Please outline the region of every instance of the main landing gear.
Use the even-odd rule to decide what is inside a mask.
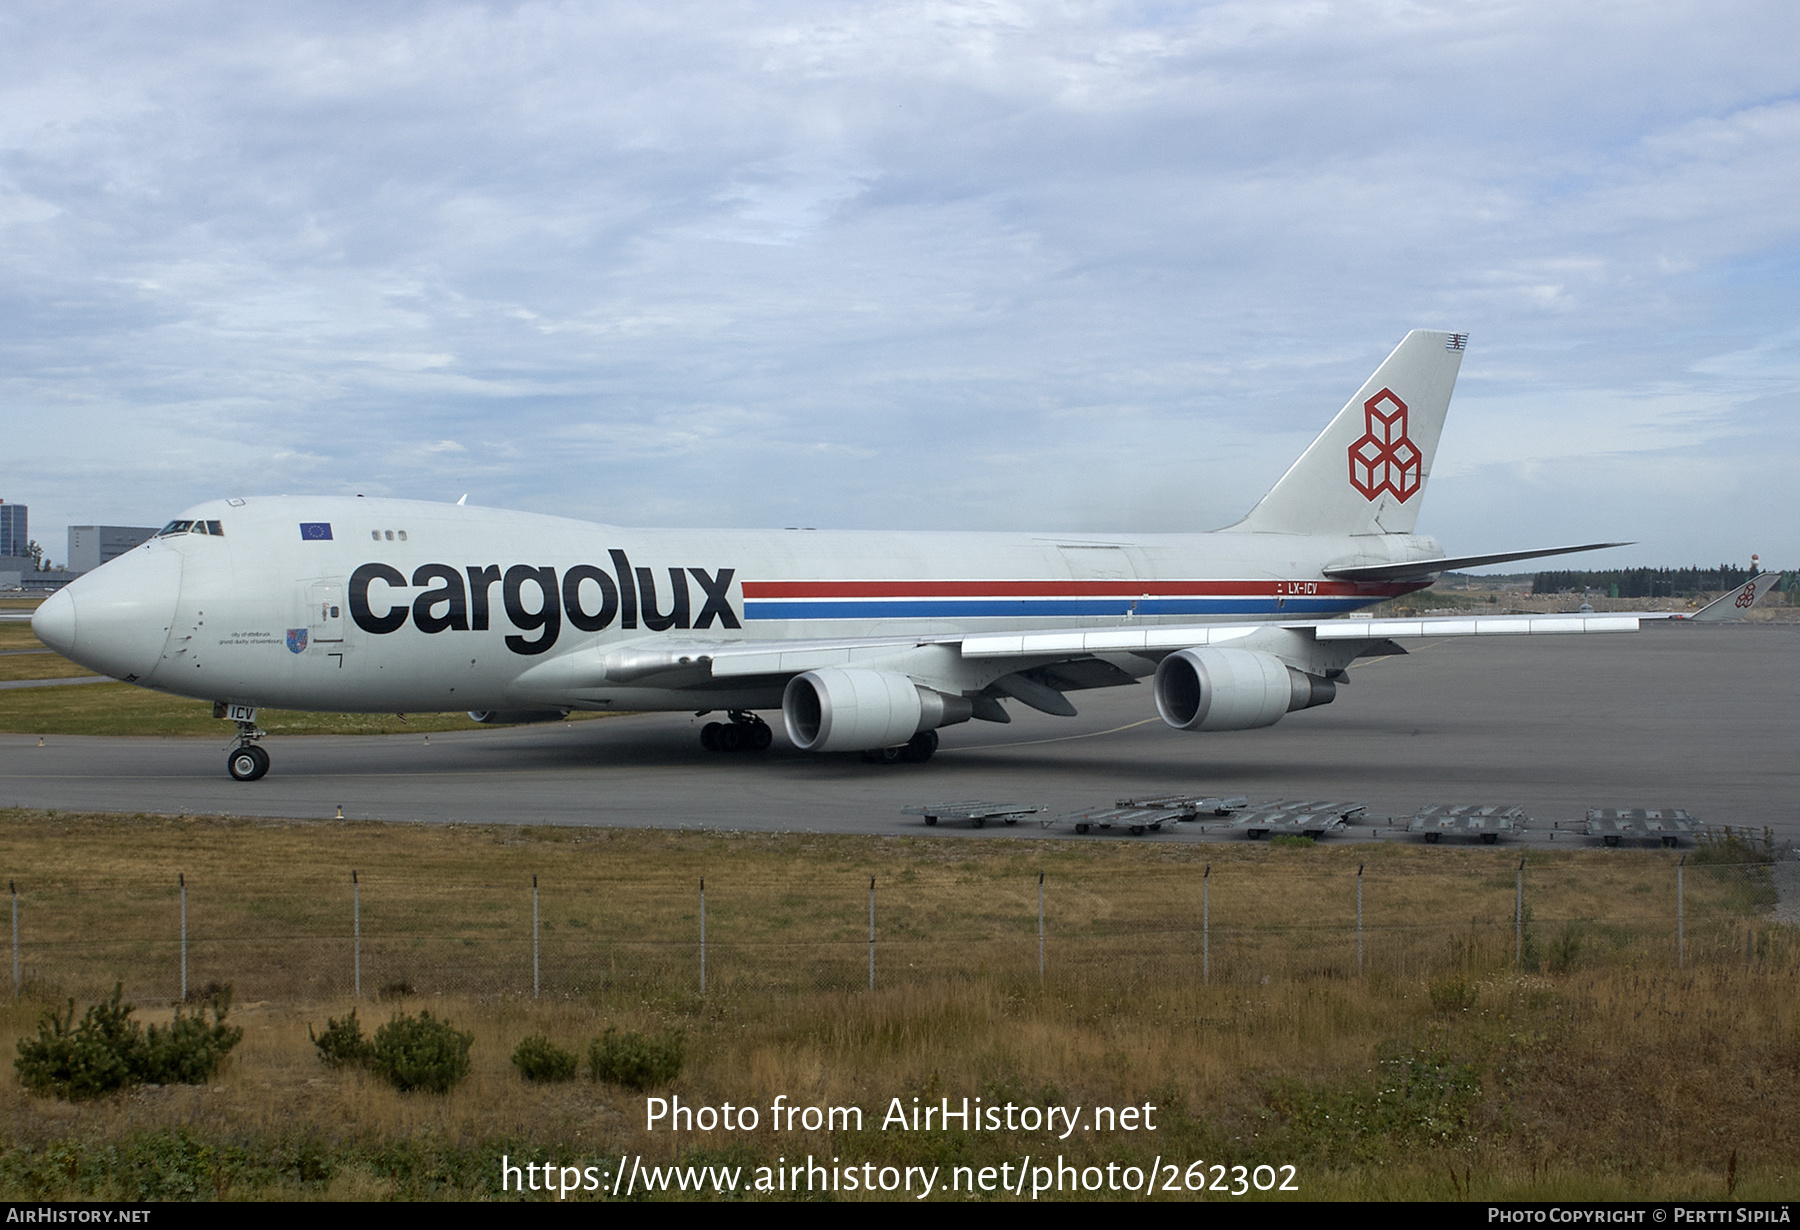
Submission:
[[[926,730],[915,734],[908,743],[897,747],[874,749],[863,753],[863,758],[866,762],[887,764],[904,763],[923,763],[931,758],[939,746],[939,737],[936,730]]]
[[[732,710],[729,714],[730,721],[725,723],[709,722],[701,730],[700,741],[703,748],[711,752],[765,751],[772,744],[772,730],[762,719],[752,712],[744,710]]]
[[[269,754],[254,742],[262,737],[264,732],[257,728],[254,721],[239,721],[238,725],[240,743],[229,753],[227,765],[230,776],[236,781],[255,781],[266,775],[270,768],[271,760]]]

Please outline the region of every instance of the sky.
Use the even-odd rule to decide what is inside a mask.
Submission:
[[[0,8],[0,494],[30,507],[32,535],[61,561],[67,524],[160,524],[194,502],[233,494],[365,493],[552,512],[622,525],[1125,531],[1205,531],[1241,518],[1411,327],[1471,334],[1419,526],[1455,555],[1610,539],[1637,545],[1591,556],[1592,567],[1800,561],[1800,7],[1784,1],[1079,3],[81,4],[18,1]]]

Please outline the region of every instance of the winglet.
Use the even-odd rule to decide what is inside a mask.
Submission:
[[[1764,598],[1779,582],[1783,574],[1779,572],[1766,572],[1758,575],[1740,587],[1728,592],[1691,615],[1677,616],[1687,621],[1722,621],[1740,618]]]

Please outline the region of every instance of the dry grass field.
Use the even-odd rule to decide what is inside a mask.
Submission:
[[[230,981],[246,1037],[212,1086],[143,1089],[80,1105],[0,1092],[0,1194],[258,1198],[499,1197],[499,1157],[609,1167],[624,1153],[655,1161],[771,1163],[780,1155],[947,1167],[1060,1154],[1076,1165],[1293,1164],[1304,1199],[1774,1198],[1789,1195],[1800,1150],[1800,960],[1790,931],[1765,921],[1772,894],[1765,864],[1719,866],[1691,853],[1684,874],[1686,962],[1675,960],[1674,857],[1642,851],[1533,852],[1527,857],[1524,962],[1515,966],[1514,898],[1520,854],[1479,848],[1134,845],[466,826],[452,827],[58,815],[0,812],[5,874],[18,885],[24,998],[0,1014],[7,1038],[32,1037],[43,1005],[65,995],[92,1003],[120,979],[146,1021],[168,1020],[180,977],[178,872],[188,883],[189,987]],[[610,1026],[686,1037],[686,1068],[658,1094],[692,1103],[861,1105],[862,1132],[646,1132],[643,1094],[589,1080],[528,1086],[508,1061],[521,1038],[540,1033],[575,1051]],[[366,1027],[423,1007],[474,1033],[472,1075],[450,1096],[394,1093],[365,1073],[322,1068],[307,1033],[356,1006]],[[875,1126],[892,1097],[1157,1107],[1157,1132],[882,1132]],[[351,868],[361,895],[363,1000],[352,996]],[[699,880],[706,877],[708,993],[699,990]],[[876,894],[875,991],[867,990],[869,877]],[[540,996],[532,997],[532,876],[537,876]],[[1038,875],[1045,876],[1045,968],[1038,976]],[[1363,867],[1363,954],[1359,973],[1355,928],[1357,867]]]

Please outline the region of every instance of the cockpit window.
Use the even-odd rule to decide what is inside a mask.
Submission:
[[[165,537],[190,533],[214,536],[223,536],[222,522],[215,520],[173,520],[163,527],[156,536]]]

